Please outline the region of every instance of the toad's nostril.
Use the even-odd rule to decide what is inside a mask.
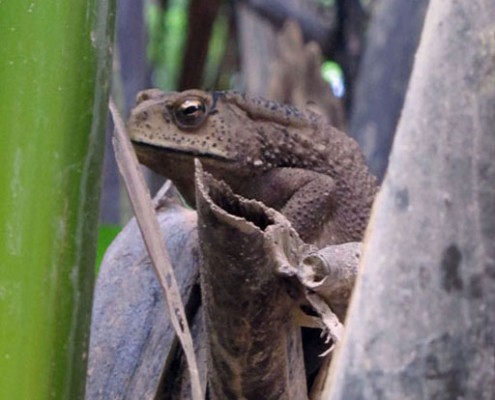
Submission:
[[[163,93],[161,90],[157,89],[148,89],[139,92],[136,97],[136,104],[139,104],[145,101],[152,99],[158,99],[162,97],[163,97]]]
[[[142,103],[142,102],[150,99],[150,95],[149,90],[144,90],[146,91],[141,91],[137,94],[136,99],[136,103],[138,104]]]

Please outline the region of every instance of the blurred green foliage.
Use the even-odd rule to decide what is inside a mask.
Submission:
[[[213,26],[212,36],[210,40],[207,61],[205,71],[204,88],[209,89],[228,89],[230,85],[230,77],[222,76],[221,74],[220,67],[227,45],[229,39],[228,37],[229,23],[227,15],[221,12],[220,11]]]
[[[316,0],[316,3],[323,6],[327,7],[331,7],[335,5],[335,0]]]
[[[153,67],[153,84],[158,87],[164,90],[172,90],[176,89],[182,62],[183,49],[187,35],[187,22],[188,0],[169,0],[167,9],[162,11],[155,3],[148,2],[146,6],[145,15],[147,20],[149,40],[148,49],[148,58]]]
[[[323,79],[327,81],[331,86],[333,92],[336,97],[341,97],[345,94],[345,90],[344,77],[342,69],[339,64],[333,61],[328,60],[322,64],[321,71]]]
[[[147,52],[149,61],[153,68],[153,74],[152,78],[154,86],[166,90],[176,90],[183,61],[184,47],[186,42],[188,29],[188,0],[169,0],[167,9],[163,10],[155,3],[147,3],[145,13],[148,29],[149,42]],[[226,48],[229,22],[227,13],[220,12],[214,23],[212,35],[210,41],[204,77],[203,88],[214,89],[221,80],[221,85],[226,89],[230,79],[219,76],[219,68]]]
[[[106,251],[109,246],[122,229],[119,225],[100,225],[98,229],[98,241],[97,246],[96,267],[96,271],[98,271]]]

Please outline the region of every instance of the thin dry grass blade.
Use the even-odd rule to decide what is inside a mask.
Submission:
[[[138,161],[127,134],[122,120],[112,99],[111,98],[109,105],[113,120],[116,127],[113,142],[114,150],[119,169],[124,181],[140,229],[158,278],[163,289],[171,321],[184,350],[191,379],[193,399],[198,400],[204,399],[201,388],[190,330],[186,318],[184,307],[181,300],[177,283],[171,264],[169,256],[163,244],[153,205],[143,177],[141,173]]]

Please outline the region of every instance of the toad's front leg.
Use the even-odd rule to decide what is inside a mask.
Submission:
[[[266,205],[279,211],[287,218],[304,241],[310,243],[317,241],[324,225],[328,222],[335,207],[335,181],[327,175],[313,171],[297,168],[277,168],[259,176],[247,180],[239,187],[239,194],[262,201]]]

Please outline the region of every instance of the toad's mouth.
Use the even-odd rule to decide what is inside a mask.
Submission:
[[[188,148],[172,148],[162,147],[131,139],[131,141],[138,155],[138,159],[140,154],[147,156],[152,154],[159,155],[174,155],[174,157],[180,156],[180,157],[205,159],[216,160],[230,163],[236,160],[225,156],[218,154],[203,152],[196,149]]]

